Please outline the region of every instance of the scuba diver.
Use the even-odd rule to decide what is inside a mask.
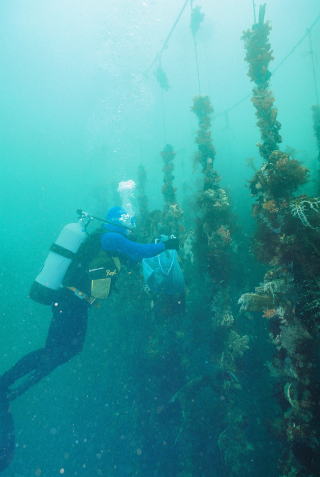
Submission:
[[[143,244],[132,241],[129,237],[135,225],[134,218],[122,207],[115,206],[110,209],[104,221],[79,210],[80,218],[78,223],[69,224],[64,227],[55,243],[51,246],[49,254],[40,273],[31,287],[30,297],[43,304],[52,305],[52,318],[44,347],[31,352],[22,358],[0,377],[0,472],[10,464],[14,448],[14,431],[12,418],[9,408],[9,402],[15,399],[59,366],[67,362],[81,351],[83,347],[87,328],[88,308],[97,300],[107,298],[112,290],[115,280],[121,268],[121,262],[135,264],[143,259],[155,256],[166,250],[179,249],[179,243],[177,237],[156,243]],[[86,227],[93,218],[104,222],[101,228],[89,235],[86,231]]]

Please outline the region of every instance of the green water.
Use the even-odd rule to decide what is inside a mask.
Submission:
[[[230,193],[235,214],[244,234],[249,238],[252,232],[251,199],[247,183],[254,173],[247,160],[253,157],[258,168],[260,161],[256,144],[260,138],[250,97],[252,86],[248,78],[241,35],[253,23],[253,4],[252,0],[194,0],[193,6],[200,5],[205,16],[197,37],[198,64],[201,90],[198,89],[194,46],[190,29],[190,5],[183,13],[161,55],[161,64],[170,84],[170,91],[163,91],[155,78],[156,58],[184,2],[180,0],[2,0],[0,7],[0,101],[1,211],[2,231],[0,240],[1,268],[0,372],[4,372],[26,353],[43,345],[50,320],[50,310],[28,300],[29,287],[45,259],[48,248],[64,224],[74,220],[76,208],[88,209],[92,214],[103,215],[114,202],[117,183],[121,180],[136,179],[138,164],[144,164],[147,174],[147,192],[151,208],[161,208],[162,165],[160,153],[166,143],[173,144],[176,152],[175,184],[180,202],[185,200],[184,189],[190,198],[201,185],[201,174],[194,164],[196,121],[191,111],[192,100],[197,94],[209,95],[214,108],[213,139],[217,154],[215,164],[223,185]],[[217,450],[209,452],[215,445],[202,446],[212,430],[212,442],[216,439],[215,424],[220,418],[220,407],[208,408],[206,425],[191,423],[188,431],[179,425],[178,410],[161,412],[169,393],[185,384],[181,369],[171,368],[175,345],[168,342],[169,355],[151,364],[139,352],[157,324],[130,304],[136,297],[127,290],[123,297],[120,290],[104,308],[91,311],[85,350],[13,403],[17,447],[14,460],[3,477],[64,476],[221,477],[225,475]],[[319,0],[267,0],[267,18],[272,23],[271,41],[275,57],[274,68],[286,57],[272,78],[272,87],[282,125],[283,149],[289,148],[311,171],[311,180],[304,190],[314,195],[317,150],[313,131],[311,106],[317,102],[312,63],[313,51],[316,76],[320,78],[320,22],[311,30],[313,50],[307,37],[294,48],[319,14]],[[272,389],[264,389],[261,382],[268,377],[259,356],[252,348],[243,367],[250,369],[250,358],[265,375],[247,372],[243,379],[251,394],[256,392],[256,421],[262,421],[261,441],[252,456],[248,475],[277,476],[271,460],[278,458],[280,444],[275,444],[267,429],[267,418],[272,412]],[[194,354],[194,368],[201,367],[202,359],[210,353],[208,343],[198,343],[200,355]],[[194,457],[203,463],[196,474],[181,465]],[[264,338],[266,331],[264,323],[258,322],[255,332]],[[200,402],[210,403],[212,396],[205,390]],[[257,275],[245,279],[253,284],[259,283],[259,269]],[[269,355],[268,343],[262,342],[260,352]],[[253,440],[259,440],[258,426],[252,427]],[[244,406],[250,410],[250,398],[243,395]],[[182,343],[178,352],[189,354]],[[264,468],[264,450],[269,460]],[[192,436],[192,447],[186,435]]]

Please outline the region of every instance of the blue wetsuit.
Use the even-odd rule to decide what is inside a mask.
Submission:
[[[75,296],[70,290],[63,288],[57,292],[56,299],[52,306],[52,318],[45,346],[26,355],[0,377],[0,392],[5,393],[9,399],[13,400],[47,375],[58,366],[68,361],[82,350],[86,334],[89,303]],[[123,228],[109,224],[106,231],[101,235],[101,249],[132,263],[157,255],[165,249],[164,243],[150,244],[143,244],[134,242],[128,239]],[[22,382],[17,383],[18,379]]]
[[[122,258],[127,259],[132,262],[136,262],[140,261],[144,258],[149,258],[159,254],[165,250],[165,246],[163,242],[155,243],[157,244],[143,244],[134,242],[130,240],[124,235],[120,233],[116,232],[107,232],[102,235],[101,240],[101,245],[102,249],[108,252],[113,253]]]

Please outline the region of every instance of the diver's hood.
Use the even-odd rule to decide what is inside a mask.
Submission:
[[[134,229],[136,225],[135,217],[130,215],[123,207],[115,206],[110,209],[107,214],[106,219],[108,222],[103,226],[107,231],[111,232],[115,232],[127,235],[130,231]]]

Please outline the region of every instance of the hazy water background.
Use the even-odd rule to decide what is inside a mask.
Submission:
[[[162,181],[160,151],[167,142],[172,143],[176,149],[177,179],[180,197],[183,183],[193,188],[193,157],[196,122],[190,110],[193,97],[198,94],[193,46],[190,30],[190,8],[184,13],[162,57],[162,65],[168,76],[171,88],[167,93],[160,89],[149,66],[162,44],[183,2],[176,0],[54,0],[2,0],[0,8],[0,71],[1,239],[1,319],[0,324],[1,372],[25,353],[41,346],[45,338],[50,317],[49,310],[27,300],[28,289],[46,255],[48,247],[63,225],[74,218],[74,212],[78,207],[87,208],[93,213],[104,214],[106,205],[113,204],[112,188],[117,181],[135,177],[139,163],[144,163],[148,174],[148,192],[153,206],[161,206],[160,185]],[[126,438],[118,442],[111,429],[130,428],[130,411],[124,389],[120,386],[130,375],[118,378],[115,364],[120,358],[117,352],[125,337],[120,332],[122,324],[131,333],[134,317],[123,324],[115,312],[107,317],[92,313],[84,352],[27,393],[13,404],[19,446],[12,467],[2,475],[8,477],[55,476],[63,467],[67,476],[98,476],[101,443],[110,440],[110,468],[116,476],[130,475],[130,460],[140,457],[126,443]],[[198,37],[201,93],[210,95],[216,114],[213,135],[217,153],[216,166],[233,199],[235,211],[245,228],[250,232],[250,196],[245,182],[253,175],[245,160],[252,157],[259,161],[256,145],[259,137],[252,106],[249,98],[227,115],[223,112],[251,92],[241,37],[242,31],[253,23],[252,0],[199,1],[194,4],[202,7],[206,17]],[[297,157],[314,170],[316,149],[312,126],[311,105],[316,103],[309,44],[306,39],[273,76],[272,87],[279,110],[284,145],[294,149]],[[271,41],[275,55],[274,67],[284,58],[319,13],[319,0],[268,0],[267,17],[272,23]],[[112,413],[107,414],[98,398],[111,382],[116,384],[110,391]],[[320,31],[319,23],[312,34],[318,76]],[[142,469],[140,475],[150,477],[150,469]]]

